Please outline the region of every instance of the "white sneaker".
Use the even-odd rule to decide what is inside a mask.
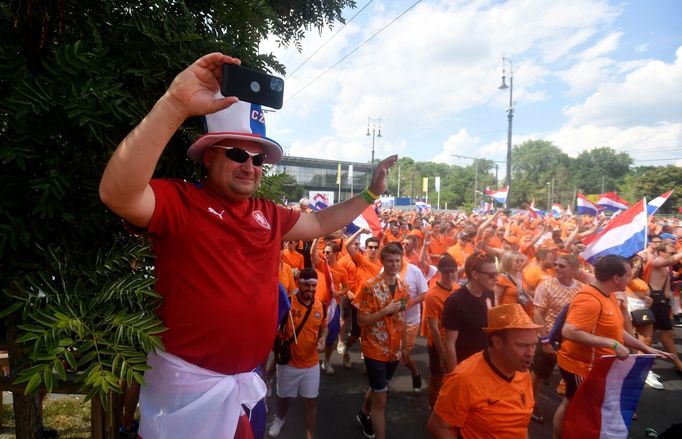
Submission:
[[[332,375],[336,372],[331,364],[331,363],[326,362],[328,363],[325,363],[324,370],[326,375]]]
[[[655,374],[650,371],[647,376],[645,383],[649,386],[655,389],[661,390],[665,389],[664,388],[663,384],[659,381]]]
[[[345,353],[345,344],[343,341],[339,340],[337,344],[337,351],[339,354],[340,355],[344,355]]]
[[[280,433],[282,428],[285,423],[285,419],[279,419],[276,415],[268,431],[269,436],[273,437],[277,437]]]
[[[660,379],[660,375],[656,373],[655,373],[652,371],[650,371],[649,374],[650,374],[657,378],[658,379]]]

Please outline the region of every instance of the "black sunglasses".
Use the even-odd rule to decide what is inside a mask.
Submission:
[[[263,153],[251,153],[242,149],[235,147],[223,147],[225,156],[231,160],[238,163],[244,163],[251,157],[253,165],[258,167],[262,166],[267,155]]]

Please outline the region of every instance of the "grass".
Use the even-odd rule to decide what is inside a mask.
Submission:
[[[59,439],[86,439],[90,437],[90,428],[91,422],[90,403],[82,403],[82,397],[65,397],[56,399],[47,398],[44,403],[44,417],[43,421],[45,426],[51,428],[56,429],[59,433]],[[4,404],[2,412],[2,429],[0,429],[0,437],[14,438],[14,418],[12,404]]]

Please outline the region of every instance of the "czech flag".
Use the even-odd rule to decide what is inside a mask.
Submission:
[[[495,191],[487,189],[485,192],[485,194],[491,197],[496,201],[502,204],[506,203],[509,186],[506,187]]]
[[[647,215],[651,215],[655,214],[658,209],[664,204],[673,192],[673,189],[657,197],[650,201],[647,205]]]
[[[593,265],[599,257],[610,254],[615,254],[627,258],[644,249],[646,244],[647,228],[647,222],[646,203],[644,198],[626,211],[611,220],[600,232],[582,240],[587,246],[581,255],[586,260]]]
[[[600,196],[597,205],[607,210],[612,211],[624,210],[628,208],[629,203],[621,198],[614,192],[609,192]]]
[[[585,214],[593,216],[596,216],[598,212],[597,206],[588,199],[582,194],[578,192],[576,200],[576,212],[579,214]]]
[[[350,224],[345,227],[348,234],[353,234],[361,228],[365,228],[371,230],[373,236],[378,237],[381,235],[382,231],[379,218],[373,205],[370,205]],[[364,246],[364,239],[361,239],[361,242]]]
[[[563,438],[599,439],[608,438],[627,438],[633,415],[640,397],[646,376],[653,364],[656,355],[630,355],[626,360],[620,360],[613,356],[605,356],[598,360],[573,397],[568,407],[563,428]]]

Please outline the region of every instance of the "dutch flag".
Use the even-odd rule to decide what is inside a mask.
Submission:
[[[606,210],[613,211],[623,210],[628,209],[629,203],[621,198],[614,192],[608,192],[601,195],[597,203],[597,205],[606,209]]]
[[[666,202],[673,192],[673,189],[657,197],[650,201],[647,205],[647,215],[654,215],[659,208]]]
[[[588,199],[582,194],[578,192],[576,202],[576,212],[579,214],[585,214],[593,216],[596,216],[598,212],[597,206]]]

